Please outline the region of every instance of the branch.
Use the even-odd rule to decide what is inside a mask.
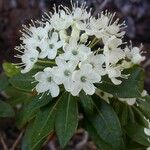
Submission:
[[[1,134],[0,135],[0,141],[2,145],[4,150],[8,150],[8,148]]]
[[[24,129],[19,135],[12,146],[13,147],[9,150],[15,150],[15,149],[19,143],[23,135],[24,131]]]

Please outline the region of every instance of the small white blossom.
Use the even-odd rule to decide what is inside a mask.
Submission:
[[[35,46],[39,45],[39,43],[46,39],[48,36],[49,30],[50,32],[52,28],[50,24],[48,22],[44,25],[42,25],[37,27],[34,25],[35,26],[30,26],[28,29],[25,25],[23,30],[22,33],[22,37],[20,38],[26,46],[30,46],[37,45]]]
[[[132,63],[136,64],[140,64],[144,59],[145,61],[145,57],[141,55],[141,51],[140,48],[136,47],[134,47],[130,49],[127,47],[126,47],[125,51],[127,58],[131,60],[132,62]]]
[[[92,65],[88,64],[84,64],[80,66],[80,70],[74,71],[73,76],[73,80],[74,82],[71,92],[72,95],[77,96],[81,90],[84,90],[85,93],[89,95],[93,95],[95,92],[96,87],[95,87],[93,83],[97,83],[100,82],[101,79],[99,75],[92,69]]]
[[[102,54],[100,54],[94,55],[94,53],[90,53],[92,54],[88,55],[87,59],[81,63],[81,65],[84,64],[91,64],[94,71],[96,72],[101,76],[106,74],[105,67],[104,69],[103,65],[105,62],[105,56]]]
[[[65,45],[64,50],[64,54],[61,54],[60,57],[65,60],[75,60],[79,62],[80,61],[84,61],[87,57],[90,53],[91,55],[91,49],[83,44],[78,44],[76,39],[72,38],[70,38],[69,43]]]
[[[43,48],[41,48],[41,53],[39,54],[39,58],[45,58],[46,56],[50,59],[54,59],[55,58],[57,54],[57,50],[61,47],[63,46],[63,42],[61,41],[59,41],[58,33],[57,32],[53,32],[51,37],[49,38],[51,39],[46,39],[44,44],[43,42]]]
[[[77,4],[72,4],[72,17],[75,22],[81,21],[82,19],[82,21],[87,19],[90,18],[91,14],[91,11],[87,12],[86,6],[84,2],[81,6],[75,5]]]
[[[119,47],[122,43],[122,40],[121,39],[114,36],[112,36],[105,41],[104,42],[104,51],[114,50]]]
[[[148,95],[147,91],[145,90],[143,90],[143,92],[141,94],[142,97],[144,97]]]
[[[24,69],[21,70],[21,73],[26,73],[30,71],[33,67],[36,62],[37,62],[38,58],[38,53],[39,55],[38,51],[34,50],[35,51],[29,51],[25,50],[23,55],[20,57],[22,61],[22,64],[25,66]]]
[[[148,136],[150,136],[150,128],[144,128],[144,133]]]
[[[57,97],[59,94],[59,86],[54,82],[53,77],[53,69],[51,68],[45,68],[43,72],[38,72],[35,76],[35,80],[39,82],[36,86],[36,90],[38,93],[42,93],[46,92],[50,93],[52,97]]]
[[[116,68],[112,67],[107,67],[106,69],[108,76],[115,85],[118,85],[122,83],[123,82],[119,79],[116,78],[123,76],[121,74],[121,70],[119,68],[115,67]]]
[[[72,75],[72,74],[74,71],[77,65],[77,62],[76,61],[72,61],[66,62],[66,61],[61,59],[57,57],[56,60],[57,67],[54,67],[54,79],[57,84],[63,84],[66,90],[69,91],[70,91],[73,84]]]
[[[50,22],[52,26],[54,29],[59,31],[62,30],[66,29],[71,25],[73,20],[72,21],[72,16],[67,14],[64,10],[58,10],[58,14],[55,9],[55,12],[52,16],[51,14]]]

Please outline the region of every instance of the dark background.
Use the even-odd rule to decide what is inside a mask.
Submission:
[[[19,44],[19,39],[20,35],[19,31],[22,27],[21,26],[22,24],[26,24],[32,19],[40,19],[41,15],[45,11],[51,10],[54,3],[57,5],[62,4],[70,6],[70,0],[0,0],[0,71],[2,71],[2,62],[7,61],[14,61],[13,54],[14,56],[14,47]],[[146,73],[145,86],[146,90],[150,93],[150,40],[150,0],[77,0],[81,3],[86,1],[88,6],[93,8],[93,15],[95,15],[103,10],[107,9],[112,12],[117,12],[117,16],[122,20],[125,20],[128,26],[126,29],[127,32],[125,37],[127,40],[131,39],[134,45],[139,46],[143,42],[146,60],[141,64],[144,68]],[[81,130],[81,137],[79,132],[79,137],[77,134],[73,144],[77,139],[77,141],[81,139],[85,138]],[[14,139],[19,135],[15,133],[12,139],[11,138],[12,134],[9,135],[10,140]],[[88,143],[88,148],[85,149],[94,149],[94,145],[89,145],[92,143]],[[20,131],[16,130],[16,133]],[[11,146],[11,142],[9,142]]]

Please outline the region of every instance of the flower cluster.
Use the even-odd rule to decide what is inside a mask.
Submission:
[[[42,17],[42,21],[31,21],[32,23],[28,27],[23,25],[22,35],[21,39],[23,43],[15,49],[20,52],[15,56],[20,58],[22,62],[18,64],[22,68],[21,72],[26,73],[33,69],[39,67],[43,69],[39,71],[34,76],[36,81],[38,82],[36,86],[36,91],[39,93],[43,93],[47,92],[51,94],[52,97],[58,97],[60,90],[62,84],[66,91],[70,92],[72,95],[77,96],[82,89],[86,94],[93,95],[95,92],[96,88],[94,84],[102,82],[102,76],[108,76],[113,83],[113,84],[118,85],[122,82],[121,78],[126,78],[129,76],[121,73],[125,68],[130,68],[134,64],[138,64],[145,59],[141,54],[141,48],[129,46],[123,41],[123,37],[125,33],[123,30],[126,27],[124,22],[120,24],[118,19],[114,20],[115,14],[112,14],[106,11],[101,13],[96,17],[91,16],[91,10],[88,11],[85,3],[80,6],[77,4],[72,4],[72,8],[71,10],[67,7],[62,6],[54,7],[54,11],[52,14],[51,12],[47,13]]]

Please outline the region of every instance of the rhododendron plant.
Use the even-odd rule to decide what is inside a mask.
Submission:
[[[80,6],[76,3],[72,3],[72,9],[61,5],[53,8],[53,12],[48,12],[43,15],[41,20],[33,21],[32,19],[30,26],[23,25],[21,40],[21,44],[15,48],[16,52],[16,57],[19,63],[15,63],[9,67],[4,63],[5,74],[9,77],[9,83],[6,87],[6,92],[10,97],[14,99],[15,95],[9,94],[14,92],[19,93],[18,97],[23,97],[14,104],[20,104],[19,109],[17,106],[17,117],[16,121],[19,128],[26,127],[26,131],[22,145],[22,149],[27,150],[36,150],[41,148],[42,144],[46,141],[49,136],[57,135],[61,148],[64,148],[79,126],[87,130],[98,148],[102,150],[122,150],[147,149],[150,145],[150,125],[149,121],[150,117],[150,97],[144,89],[144,79],[143,70],[139,65],[145,58],[142,54],[142,46],[138,47],[134,47],[131,42],[129,43],[124,41],[124,34],[125,22],[121,23],[115,16],[107,11],[102,12],[95,17],[91,15],[92,10],[87,8],[85,3]],[[83,119],[79,120],[79,114],[83,114]],[[10,93],[10,87],[14,91]]]

